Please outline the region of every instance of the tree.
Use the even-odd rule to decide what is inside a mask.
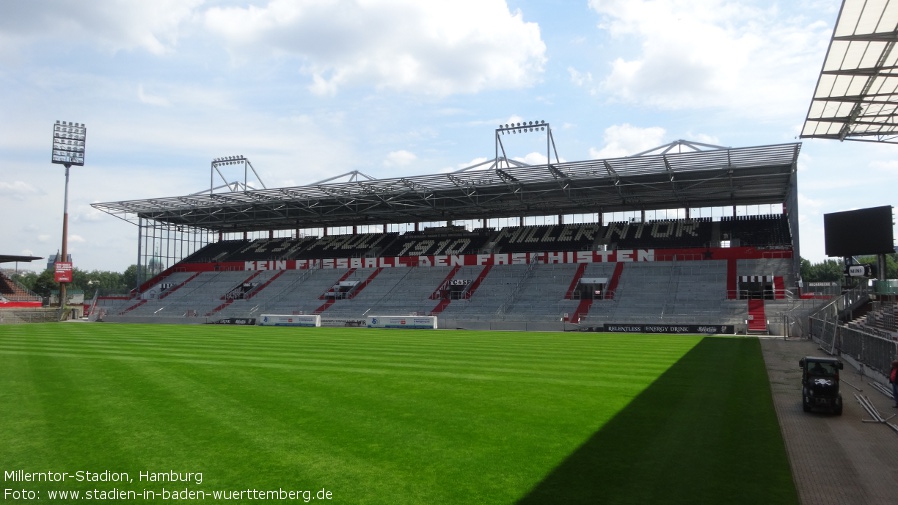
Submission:
[[[123,283],[126,288],[125,293],[137,287],[137,280],[138,272],[137,265],[135,264],[128,267],[123,274]]]
[[[59,289],[58,283],[55,282],[55,270],[47,268],[37,276],[33,285],[30,289],[36,294],[46,298],[50,296],[51,292]]]
[[[67,287],[68,292],[77,291],[82,291],[87,299],[97,294],[101,296],[121,294],[125,294],[135,287],[136,265],[132,265],[123,273],[96,270],[86,271],[76,268],[72,271],[72,282]],[[41,296],[48,297],[51,291],[59,290],[59,284],[55,282],[55,273],[53,269],[48,269],[42,272],[24,271],[11,277],[26,288]]]
[[[886,272],[884,278],[887,279],[898,279],[898,254],[893,253],[885,255]],[[863,264],[868,264],[877,266],[877,256],[864,256],[858,258],[858,261]],[[880,277],[878,273],[876,277]]]
[[[33,292],[39,273],[34,271],[23,271],[10,275],[11,278],[20,284],[27,289]]]
[[[844,276],[844,266],[841,261],[832,259],[825,259],[822,263],[812,264],[807,259],[801,259],[801,277],[804,282],[841,282]]]

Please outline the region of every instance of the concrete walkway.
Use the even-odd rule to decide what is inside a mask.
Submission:
[[[855,398],[855,392],[870,399],[884,419],[898,413],[892,400],[870,386],[868,378],[862,376],[847,364],[841,375],[844,410],[842,416],[820,413],[806,413],[802,410],[799,359],[807,355],[827,356],[808,340],[787,340],[780,338],[762,338],[761,347],[767,368],[775,406],[800,499],[803,505],[893,505],[898,503],[898,434],[886,425],[879,423],[864,423],[870,416]],[[862,390],[857,390],[848,385],[846,381]],[[898,425],[897,417],[890,421]]]

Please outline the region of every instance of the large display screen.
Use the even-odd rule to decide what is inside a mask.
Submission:
[[[894,246],[892,206],[882,206],[871,208],[826,214],[824,216],[825,250],[826,255],[832,257],[846,257],[862,255],[885,254],[895,252]]]

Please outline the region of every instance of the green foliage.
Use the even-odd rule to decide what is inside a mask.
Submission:
[[[45,471],[108,470],[133,475],[134,483],[65,482],[65,489],[253,489],[328,489],[335,504],[584,503],[796,504],[797,500],[757,340],[693,336],[479,332],[107,324],[0,325],[0,467]],[[137,482],[139,471],[204,472],[202,485]],[[62,487],[58,483],[38,482],[29,487],[44,492]]]
[[[829,259],[825,260],[821,263],[812,264],[806,259],[801,259],[801,277],[804,282],[842,282],[844,275],[844,264],[841,260]]]
[[[886,279],[898,279],[898,254],[890,254],[885,256],[886,269],[885,276]],[[877,256],[865,256],[858,258],[859,263],[877,265]]]
[[[83,291],[86,297],[91,297],[96,293],[103,295],[125,294],[135,287],[136,265],[132,265],[123,273],[94,270],[89,272],[75,267],[72,274],[73,282],[67,286],[68,290],[78,290]],[[10,276],[15,280],[28,289],[41,296],[48,297],[52,291],[59,291],[59,284],[55,282],[55,274],[53,269],[47,269],[41,272],[25,271]]]
[[[33,286],[25,286],[38,295],[44,297],[50,296],[51,290],[59,290],[59,285],[55,282],[54,275],[54,271],[49,268],[34,276],[33,281]]]
[[[839,283],[845,281],[844,273],[845,269],[844,261],[835,259],[827,259],[820,263],[812,264],[809,260],[802,258],[800,263],[801,273],[801,278],[806,282],[835,282]],[[898,254],[889,254],[885,256],[886,266],[885,279],[898,279]],[[864,256],[857,259],[859,263],[877,266],[877,256]]]

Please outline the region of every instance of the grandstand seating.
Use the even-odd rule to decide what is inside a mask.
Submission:
[[[614,249],[679,248],[697,248],[712,246],[713,224],[710,218],[700,218],[698,219],[664,220],[649,221],[644,223],[628,222],[611,223],[607,226],[602,239],[603,243]]]
[[[193,253],[182,260],[181,263],[210,263],[223,261],[238,248],[245,246],[248,242],[244,240],[226,240],[212,243],[211,243]]]
[[[420,233],[411,232],[403,234],[386,247],[380,255],[385,256],[408,256],[473,254],[478,253],[489,239],[489,230],[483,230],[472,232],[431,232],[427,230]]]
[[[41,302],[41,297],[34,294],[0,271],[0,297],[9,302]]]
[[[776,246],[788,246],[792,243],[787,217],[783,215],[766,215],[762,216],[746,216],[722,217],[720,223],[720,232],[721,240],[728,240],[734,245],[759,247]]]
[[[361,320],[367,315],[428,315],[435,312],[451,326],[465,321],[552,322],[573,321],[585,326],[627,323],[656,324],[742,324],[747,319],[747,303],[731,293],[740,276],[776,277],[778,286],[794,286],[797,280],[788,244],[792,241],[782,216],[763,216],[750,219],[686,219],[637,223],[542,225],[468,231],[450,227],[403,234],[391,233],[225,241],[211,244],[191,255],[144,291],[140,300],[113,300],[99,303],[110,320],[141,320],[166,317],[210,321],[226,318],[250,318],[268,314],[320,314],[326,322]],[[525,253],[599,250],[598,255],[606,249],[684,249],[683,259],[673,258],[655,261],[607,260],[593,263],[551,262],[544,256],[526,256],[530,262],[511,261],[509,253]],[[249,263],[273,260],[315,260],[333,258],[373,258],[484,254],[506,255],[504,262],[495,265],[469,262],[461,265],[407,262],[384,265],[325,263],[299,263],[253,270]],[[783,251],[763,250],[766,257],[715,259],[709,253],[725,237],[745,243],[785,244]],[[607,283],[601,297],[586,302],[581,299],[584,292],[575,289],[580,278],[605,278]],[[347,284],[338,297],[331,292],[341,281]]]
[[[567,251],[590,250],[598,237],[601,227],[596,224],[569,224],[567,225],[555,225],[521,226],[504,228],[498,232],[493,240],[494,244],[494,251],[504,253],[552,251]]]
[[[299,253],[299,258],[310,259],[345,257],[363,257],[367,254],[373,254],[384,248],[399,235],[395,232],[388,233],[372,233],[352,235],[332,235],[322,237],[310,244]]]
[[[891,302],[880,302],[878,301],[873,304],[872,310],[848,323],[848,327],[881,337],[890,340],[894,340],[898,341],[898,304]]]
[[[297,239],[289,238],[262,239],[258,239],[248,243],[241,248],[229,255],[225,260],[228,261],[256,261],[288,259],[293,258],[296,253],[314,241],[314,237],[303,239]]]

